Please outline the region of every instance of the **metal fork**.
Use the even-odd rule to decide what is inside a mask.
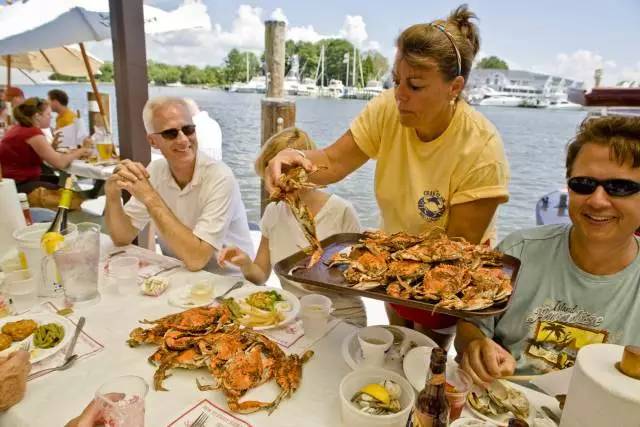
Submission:
[[[221,295],[216,297],[215,296],[215,300],[221,303],[225,296],[231,292],[232,291],[239,288],[244,285],[245,282],[243,281],[238,281],[229,289]]]
[[[41,370],[29,375],[27,378],[27,380],[33,379],[50,372],[57,371],[61,371],[70,368],[73,363],[78,358],[78,354],[74,354],[61,365],[57,367]]]
[[[20,346],[20,350],[27,351],[29,351],[31,343],[29,342],[31,341],[24,341]]]
[[[202,412],[198,417],[191,425],[190,427],[204,427],[209,417],[209,415],[204,412]]]

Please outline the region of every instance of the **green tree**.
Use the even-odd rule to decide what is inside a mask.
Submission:
[[[203,70],[193,65],[187,65],[181,68],[180,81],[185,84],[190,84],[192,85],[197,84],[201,84],[205,83],[205,75]]]
[[[228,54],[224,61],[225,65],[224,69],[225,83],[231,83],[235,81],[245,81],[259,74],[260,70],[260,62],[255,54],[251,52],[241,52],[234,48]],[[246,64],[248,55],[249,61],[249,74],[247,77],[247,68]]]
[[[379,52],[375,50],[369,50],[363,54],[363,72],[366,80],[374,79],[377,80],[381,80],[384,75],[388,72],[390,68],[389,63],[386,57]],[[366,74],[369,72],[371,74]]]
[[[68,82],[80,82],[87,81],[87,77],[81,77],[69,76],[57,73],[54,73],[49,76],[50,81],[51,80],[61,81]]]
[[[300,70],[300,77],[303,78],[309,77],[314,78],[316,72],[319,60],[320,52],[320,44],[308,42],[302,42],[302,41],[295,43],[290,40],[286,42],[285,49],[285,53],[288,59],[295,54],[297,54],[299,58]]]
[[[507,63],[503,60],[495,56],[492,56],[483,58],[477,63],[476,68],[483,69],[502,69],[507,70],[509,69]]]
[[[320,42],[325,44],[325,73],[327,81],[331,79],[337,79],[342,80],[344,84],[347,67],[347,65],[344,61],[345,54],[349,53],[350,68],[353,62],[351,56],[353,52],[353,46],[349,41],[342,39],[328,39]],[[352,79],[350,75],[348,79]],[[351,73],[351,68],[350,69],[349,75]]]
[[[112,82],[113,80],[114,72],[113,67],[113,63],[108,61],[106,61],[101,65],[100,70],[101,75],[98,75],[98,80],[101,82]]]

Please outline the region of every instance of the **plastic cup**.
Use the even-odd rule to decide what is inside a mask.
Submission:
[[[450,421],[453,421],[460,417],[461,413],[466,401],[467,396],[472,386],[473,382],[470,376],[460,368],[457,365],[449,363],[446,368],[446,380],[445,395],[450,407],[449,417]]]
[[[103,409],[103,414],[105,425],[112,427],[144,427],[145,409],[145,397],[148,391],[148,386],[144,379],[137,376],[129,375],[115,378],[104,383],[96,392],[96,399]]]
[[[19,270],[6,273],[2,289],[4,294],[9,300],[13,314],[18,314],[28,310],[38,303],[37,295],[38,293],[38,287],[34,276],[32,276],[29,270]]]
[[[139,288],[137,282],[138,277],[139,261],[137,257],[128,256],[124,257],[119,257],[112,259],[109,263],[109,274],[114,282],[115,286],[119,293],[128,294],[135,294],[139,292]]]
[[[300,299],[301,309],[301,315],[303,326],[305,336],[310,339],[316,339],[322,337],[326,331],[332,305],[332,301],[327,296],[316,294],[309,294],[311,295],[306,295]]]
[[[358,340],[362,351],[363,365],[367,367],[379,367],[383,366],[385,359],[385,352],[389,349],[393,342],[393,334],[386,329],[378,326],[373,326],[371,327],[361,328],[357,333]]]

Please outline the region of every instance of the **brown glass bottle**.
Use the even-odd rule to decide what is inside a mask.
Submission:
[[[511,418],[508,423],[508,427],[529,427],[529,424],[524,420],[516,418]]]
[[[413,409],[407,423],[407,427],[445,427],[449,425],[449,405],[445,396],[445,385],[446,353],[440,348],[434,348],[431,354],[429,365],[429,369],[425,386],[418,395]]]

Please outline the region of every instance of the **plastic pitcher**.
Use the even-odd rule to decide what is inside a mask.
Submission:
[[[23,268],[29,269],[38,286],[38,296],[60,296],[62,293],[62,288],[57,280],[58,275],[51,257],[44,252],[41,247],[41,239],[43,235],[48,229],[51,223],[38,223],[18,229],[12,234],[17,244]],[[77,227],[73,224],[69,223],[66,230],[62,232],[66,242],[74,241],[77,236]]]

